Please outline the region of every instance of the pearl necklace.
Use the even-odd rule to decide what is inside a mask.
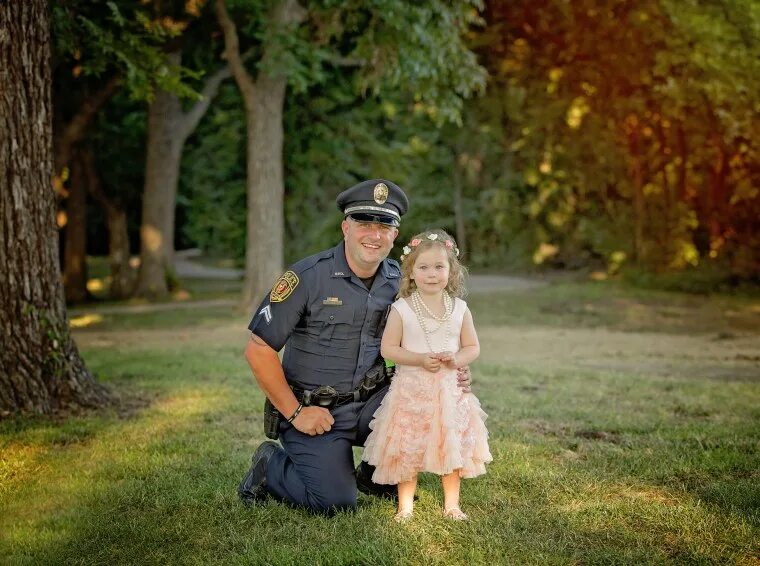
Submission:
[[[424,336],[430,352],[435,352],[431,340],[431,335],[436,332],[443,326],[445,327],[444,342],[444,348],[448,347],[451,330],[451,325],[450,323],[453,311],[453,306],[454,302],[449,294],[445,291],[443,292],[444,312],[443,316],[438,316],[431,312],[431,311],[422,299],[418,290],[415,290],[411,296],[412,305],[419,323],[422,328]],[[438,326],[433,329],[429,329],[422,311],[424,310],[431,317],[438,322]]]

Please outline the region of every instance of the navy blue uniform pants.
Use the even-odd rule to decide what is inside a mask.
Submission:
[[[275,453],[268,462],[267,475],[267,489],[275,497],[294,505],[307,508],[315,513],[329,513],[336,510],[352,510],[356,508],[357,492],[353,461],[352,446],[363,446],[370,431],[369,425],[388,388],[380,390],[364,403],[351,403],[332,409],[331,413],[335,421],[330,431],[322,435],[310,436],[300,432],[290,424],[282,423],[280,427],[280,441],[283,448]]]

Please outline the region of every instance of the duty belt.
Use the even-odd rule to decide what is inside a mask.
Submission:
[[[305,406],[318,406],[327,408],[331,408],[351,402],[358,402],[362,400],[361,387],[351,392],[345,393],[338,393],[337,390],[330,386],[323,385],[313,390],[308,390],[293,388],[296,399]]]
[[[383,361],[375,364],[366,374],[360,386],[352,392],[340,393],[331,386],[323,385],[312,390],[308,390],[292,387],[296,399],[305,406],[317,406],[331,408],[352,402],[366,401],[375,390],[389,383],[394,372],[392,368],[386,368]]]

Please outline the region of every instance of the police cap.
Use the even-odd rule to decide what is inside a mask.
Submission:
[[[374,222],[399,227],[401,217],[408,210],[408,199],[402,189],[393,182],[382,179],[374,179],[361,182],[340,193],[336,200],[337,206],[345,216],[361,222]]]

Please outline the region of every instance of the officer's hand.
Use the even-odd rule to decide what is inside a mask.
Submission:
[[[457,385],[463,392],[468,393],[471,391],[471,387],[472,381],[469,366],[465,366],[457,369]]]
[[[429,371],[434,372],[438,372],[441,366],[441,362],[438,358],[433,355],[426,355],[423,361],[423,368]]]
[[[315,406],[308,406],[303,408],[296,418],[292,422],[293,426],[302,433],[312,436],[323,434],[331,429],[334,419],[330,413],[326,408]]]

